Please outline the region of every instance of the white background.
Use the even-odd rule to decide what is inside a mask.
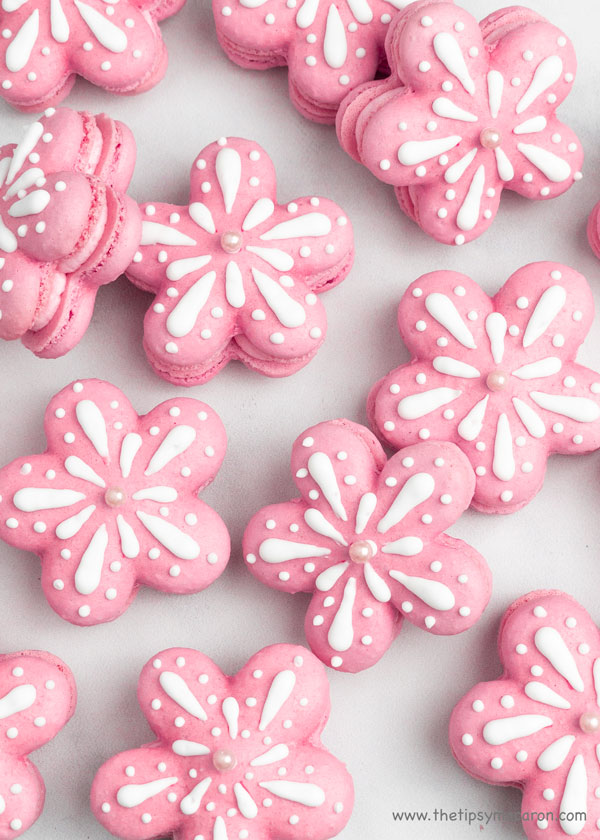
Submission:
[[[209,403],[222,417],[230,439],[222,472],[203,496],[226,520],[234,543],[229,568],[208,591],[184,598],[143,589],[127,612],[114,623],[86,629],[72,626],[54,614],[43,596],[37,557],[6,546],[0,546],[0,650],[46,649],[62,657],[74,671],[80,693],[76,716],[56,739],[33,756],[48,785],[45,812],[27,836],[31,840],[98,840],[109,837],[88,811],[88,791],[96,769],[110,755],[148,740],[151,734],[134,696],[140,668],[153,653],[168,646],[196,646],[233,673],[260,647],[281,641],[303,643],[303,619],[309,596],[280,594],[259,584],[243,567],[240,544],[245,523],[263,504],[290,499],[296,491],[288,467],[291,443],[304,427],[339,416],[366,423],[365,400],[371,383],[408,358],[396,329],[396,306],[407,284],[429,270],[452,269],[468,273],[492,294],[517,267],[539,259],[567,263],[585,273],[600,305],[600,265],[586,245],[586,217],[600,196],[600,114],[598,50],[599,0],[530,0],[529,5],[561,27],[574,41],[579,60],[579,78],[558,115],[578,132],[587,154],[584,180],[559,199],[539,204],[505,193],[493,228],[476,242],[457,250],[435,243],[400,213],[392,192],[339,149],[334,130],[304,121],[288,102],[286,71],[246,72],[229,63],[217,44],[209,3],[188,0],[187,7],[161,27],[171,56],[167,77],[152,91],[139,97],[115,98],[79,80],[66,105],[108,113],[129,123],[137,138],[140,153],[130,193],[137,199],[186,203],[190,165],[203,146],[223,135],[253,138],[269,151],[278,172],[280,202],[317,193],[341,203],[355,227],[356,263],[345,283],[323,296],[329,319],[328,339],[308,367],[286,380],[269,380],[232,363],[208,384],[185,392]],[[479,624],[459,637],[434,637],[408,624],[378,666],[355,676],[329,671],[333,710],[324,738],[327,748],[346,762],[355,780],[356,807],[342,840],[477,837],[479,828],[453,823],[405,826],[392,822],[391,809],[519,810],[521,793],[476,782],[456,766],[447,743],[447,720],[454,704],[475,682],[499,676],[496,636],[501,614],[515,598],[535,588],[561,588],[573,594],[599,619],[600,454],[552,458],[544,488],[527,508],[508,517],[466,513],[451,532],[473,544],[486,557],[494,576],[493,597]],[[122,388],[140,413],[181,391],[154,376],[141,349],[143,316],[152,299],[122,279],[100,291],[92,325],[78,347],[58,362],[38,360],[17,342],[0,348],[0,463],[44,449],[43,412],[50,397],[75,378],[100,377]],[[0,103],[0,142],[15,141],[28,119]],[[578,361],[600,370],[600,323],[597,319]],[[484,838],[523,838],[519,825],[489,825]],[[463,0],[467,9],[481,18],[496,8],[495,0]]]

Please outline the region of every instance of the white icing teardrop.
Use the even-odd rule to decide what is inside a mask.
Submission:
[[[559,56],[554,55],[546,58],[537,66],[531,82],[521,99],[516,107],[516,113],[521,114],[543,93],[551,86],[560,79],[563,69],[563,62]]]
[[[74,477],[84,480],[102,488],[106,487],[105,481],[87,464],[83,460],[77,456],[69,456],[65,459],[64,466],[68,473]]]
[[[294,260],[291,255],[280,249],[260,247],[249,245],[245,247],[247,251],[254,254],[262,259],[278,271],[289,271],[294,265]]]
[[[524,688],[525,694],[531,699],[537,702],[557,708],[566,710],[571,708],[571,703],[548,686],[543,683],[536,681],[529,681]]]
[[[354,635],[352,616],[356,594],[356,578],[350,577],[345,585],[342,599],[329,629],[327,638],[330,646],[333,650],[340,652],[344,652],[352,646]]]
[[[5,182],[7,185],[12,183],[15,177],[27,159],[29,155],[34,149],[38,142],[44,132],[44,127],[41,122],[37,121],[27,127],[21,140],[13,151],[12,158]],[[37,9],[32,15],[36,15]]]
[[[304,324],[306,320],[306,314],[302,305],[291,297],[281,285],[274,279],[252,267],[251,271],[255,282],[259,290],[269,307],[283,326],[289,328],[296,328]]]
[[[200,546],[190,535],[186,534],[173,524],[161,518],[142,511],[136,511],[136,515],[146,529],[169,551],[177,557],[183,560],[196,560],[200,554]]]
[[[196,784],[192,791],[183,798],[180,803],[180,809],[183,814],[187,816],[190,816],[194,814],[199,810],[202,800],[212,781],[212,777],[206,777]]]
[[[104,417],[99,407],[91,400],[85,399],[79,401],[76,406],[76,416],[80,426],[85,434],[101,457],[105,458],[109,458],[107,429]]]
[[[108,533],[106,525],[102,523],[94,533],[82,556],[74,576],[75,589],[82,595],[93,594],[100,584],[106,551],[109,542]]]
[[[250,766],[264,766],[282,761],[289,755],[289,747],[285,744],[281,743],[269,748],[266,752],[265,752],[250,761]]]
[[[112,53],[118,54],[123,52],[127,49],[128,41],[126,34],[106,17],[94,8],[78,0],[74,0],[74,3],[84,21],[100,44]]]
[[[518,143],[517,148],[523,155],[553,183],[561,183],[567,180],[570,176],[572,171],[570,165],[567,161],[547,149],[532,144]]]
[[[451,119],[466,122],[478,122],[478,117],[474,114],[460,107],[446,97],[437,97],[432,104],[432,109],[435,114],[443,118]]]
[[[314,23],[319,5],[319,0],[304,0],[296,16],[296,23],[299,28],[304,29],[308,28]]]
[[[39,10],[36,8],[21,26],[14,38],[7,48],[5,55],[5,60],[6,68],[11,72],[15,73],[21,71],[28,63],[39,34]]]
[[[261,559],[268,563],[282,563],[290,560],[328,556],[332,551],[327,548],[310,544],[298,543],[286,540],[274,538],[269,538],[261,543],[258,552]]]
[[[491,745],[501,745],[510,741],[530,736],[553,724],[552,719],[544,715],[532,714],[523,714],[489,721],[484,727],[482,734],[485,741]]]
[[[22,7],[29,0],[2,0],[0,5],[3,10],[9,13],[16,11]]]
[[[441,155],[456,147],[461,141],[463,137],[456,135],[428,140],[407,141],[398,148],[397,156],[400,163],[406,166],[413,166]]]
[[[329,67],[336,69],[342,68],[347,58],[348,51],[344,25],[335,4],[331,3],[327,14],[326,25],[323,47],[323,52],[325,60]]]
[[[309,473],[321,490],[325,499],[326,499],[335,515],[345,523],[348,519],[347,514],[342,501],[340,489],[332,462],[328,455],[323,452],[315,452],[309,457],[307,466]]]
[[[161,223],[146,221],[142,221],[142,230],[141,245],[152,245],[161,244],[173,246],[195,246],[198,242],[187,235],[175,229]]]
[[[525,365],[513,371],[512,375],[522,380],[527,380],[552,376],[561,370],[562,363],[559,357],[547,357]]]
[[[139,543],[132,527],[124,518],[121,514],[117,514],[117,526],[120,538],[121,546],[121,550],[124,556],[130,559],[134,559],[139,555],[140,549]]]
[[[242,167],[241,158],[238,152],[232,148],[226,147],[219,150],[216,159],[216,171],[217,177],[221,190],[226,213],[230,214],[234,205],[238,192],[241,179]]]
[[[185,680],[179,674],[169,671],[162,671],[159,677],[159,682],[161,687],[166,694],[171,699],[182,709],[201,721],[207,721],[207,715],[199,701],[193,693]]]
[[[393,542],[384,544],[381,549],[383,553],[409,557],[414,556],[422,552],[423,548],[423,542],[419,537],[411,536],[404,536]]]
[[[70,506],[86,498],[85,494],[71,489],[37,488],[24,488],[17,491],[13,497],[13,504],[20,510],[24,512],[32,512],[36,511],[58,509]]]
[[[315,784],[311,783],[282,780],[276,780],[259,782],[260,786],[280,798],[310,807],[320,807],[325,801],[325,793],[320,787]]]
[[[216,234],[216,228],[212,214],[209,208],[203,202],[194,202],[189,205],[188,211],[191,218],[196,224],[210,234]]]
[[[229,838],[225,822],[223,818],[219,815],[216,819],[213,826],[213,840],[229,840]]]
[[[70,35],[70,28],[65,14],[61,4],[60,0],[51,0],[50,9],[51,33],[54,40],[58,43],[67,43]]]
[[[22,190],[26,190],[33,186],[37,180],[44,177],[44,171],[38,167],[31,167],[18,177],[6,191],[4,195],[5,200],[12,197]],[[5,157],[0,164],[0,184],[3,183],[10,164],[10,157]]]
[[[246,8],[252,8],[250,9],[258,8],[268,2],[268,0],[240,0],[240,4]]]
[[[137,501],[148,500],[160,503],[168,503],[173,502],[179,497],[175,488],[163,485],[150,487],[137,491],[132,495],[132,499]]]
[[[236,261],[231,260],[227,263],[226,270],[226,297],[229,304],[233,307],[238,309],[244,306],[246,299],[243,282],[242,274]]]
[[[475,158],[478,152],[478,148],[473,148],[455,163],[448,167],[444,174],[445,181],[450,184],[454,184],[459,181]]]
[[[36,215],[44,211],[50,202],[50,195],[47,190],[41,189],[37,189],[27,195],[10,206],[7,214],[13,218],[20,218],[31,215]]]
[[[118,789],[116,796],[116,800],[121,807],[128,808],[132,808],[136,807],[162,792],[179,781],[177,777],[165,777],[141,784],[128,784]]]
[[[416,596],[422,600],[425,604],[433,609],[444,611],[452,609],[455,604],[455,599],[454,595],[448,586],[438,581],[416,576],[410,576],[398,570],[390,570],[389,575]]]
[[[255,801],[247,790],[239,781],[233,784],[233,789],[238,808],[242,816],[248,819],[254,819],[258,814],[258,808]]]
[[[340,545],[347,546],[348,544],[341,533],[329,522],[319,510],[312,508],[308,508],[304,514],[304,519],[307,525],[314,531],[319,534],[332,539]]]
[[[364,575],[365,581],[371,593],[376,600],[382,603],[390,602],[391,598],[391,591],[388,585],[375,570],[369,562],[364,564]]]
[[[373,18],[373,13],[367,0],[347,0],[350,9],[355,19],[358,23],[365,24],[370,23]]]
[[[547,126],[547,120],[543,115],[539,115],[526,120],[513,128],[513,134],[520,135],[530,133],[538,133],[544,131]]]
[[[499,178],[506,183],[510,181],[514,178],[514,168],[509,158],[501,147],[497,147],[495,150],[496,165]]]
[[[0,699],[0,720],[3,720],[13,715],[29,709],[35,702],[37,695],[35,686],[30,684],[23,684],[15,687]]]
[[[472,96],[475,92],[475,85],[470,75],[460,46],[454,36],[446,32],[440,32],[433,37],[433,47],[436,54],[439,59],[449,72],[456,77],[466,91]]]
[[[192,426],[181,424],[169,430],[151,458],[144,475],[149,477],[159,472],[175,458],[187,450],[192,445],[196,438],[196,431]]]
[[[559,674],[564,677],[571,686],[578,692],[584,692],[584,684],[573,656],[559,631],[552,627],[546,626],[537,630],[534,639],[535,645],[539,652],[545,656]]]
[[[210,754],[210,749],[206,746],[198,742],[188,740],[178,739],[172,743],[172,749],[174,753],[181,756],[188,757]]]
[[[507,322],[505,316],[498,312],[493,312],[486,317],[485,324],[486,332],[490,342],[490,347],[493,359],[496,364],[501,364],[503,359],[505,346],[504,342],[507,330]]]
[[[593,422],[600,417],[600,407],[592,400],[584,397],[570,396],[558,394],[549,394],[533,391],[529,395],[540,407],[579,422]]]
[[[493,119],[497,118],[501,108],[504,84],[504,79],[501,73],[496,70],[490,70],[487,75],[487,79],[489,106],[490,114]]]
[[[239,716],[240,711],[238,701],[233,697],[229,696],[224,699],[222,705],[222,709],[223,715],[228,725],[229,735],[231,739],[236,740],[238,732]]]
[[[480,435],[483,425],[486,410],[489,399],[488,394],[474,405],[461,421],[457,428],[458,433],[465,441],[473,441]]]
[[[377,504],[377,497],[375,493],[367,492],[361,498],[357,510],[356,517],[355,532],[357,535],[362,534],[368,523],[374,511]]]
[[[577,754],[574,759],[568,773],[560,805],[559,820],[562,831],[569,836],[576,836],[584,830],[586,822],[587,804],[587,774],[583,755]]]
[[[346,561],[329,567],[319,574],[315,581],[315,585],[318,590],[322,592],[330,591],[347,569],[350,563]]]
[[[190,288],[180,299],[167,318],[166,327],[170,335],[178,338],[188,335],[192,330],[201,311],[206,304],[208,300],[217,276],[215,271],[210,271],[194,283]]]
[[[478,223],[481,211],[481,202],[485,186],[485,168],[482,163],[474,173],[469,189],[457,215],[456,223],[459,228],[466,232],[473,230]]]
[[[123,439],[120,452],[120,467],[121,473],[124,478],[128,478],[131,472],[132,465],[136,455],[142,445],[142,437],[136,433],[128,433]]]
[[[568,755],[571,748],[576,739],[574,735],[565,735],[550,744],[539,756],[537,760],[537,766],[542,770],[546,772],[550,772],[555,770],[562,765]]]
[[[10,154],[1,158],[0,159],[0,186],[4,186],[7,174],[10,167],[11,161]],[[9,196],[9,190],[4,194]]]
[[[275,209],[275,205],[271,199],[266,197],[258,198],[248,212],[242,224],[242,230],[247,231],[253,229],[268,219],[273,213]]]
[[[439,356],[434,358],[432,364],[435,370],[441,373],[460,378],[478,378],[482,375],[479,370],[473,366],[465,362],[449,357]]]
[[[513,448],[513,441],[509,421],[506,414],[502,412],[499,416],[497,421],[492,468],[494,475],[499,479],[503,481],[509,481],[514,477],[515,471],[515,464]]]
[[[180,259],[172,262],[167,266],[166,275],[169,280],[176,282],[192,273],[200,270],[211,261],[211,257],[207,255]]]
[[[595,659],[593,665],[593,674],[594,686],[596,694],[596,702],[600,707],[600,659]]]
[[[276,225],[272,228],[261,235],[260,239],[264,241],[292,239],[307,237],[320,237],[328,235],[331,231],[332,227],[329,217],[322,213],[316,212],[309,212],[309,213],[292,218]]]
[[[530,346],[543,335],[550,325],[559,314],[565,305],[567,298],[566,290],[562,286],[554,285],[545,290],[538,301],[528,321],[523,337],[523,347],[526,348]]]
[[[428,295],[425,301],[425,306],[430,315],[452,335],[457,340],[464,346],[470,349],[476,349],[476,345],[473,337],[469,329],[451,299],[446,294],[434,292]]]
[[[404,517],[416,507],[431,497],[435,487],[435,481],[429,473],[420,472],[410,476],[396,496],[385,514],[378,523],[377,528],[378,533],[385,533],[400,523]]]
[[[407,396],[400,400],[397,407],[397,413],[402,419],[411,420],[418,419],[457,399],[462,394],[461,390],[454,389],[447,387],[440,387]]]
[[[545,436],[546,430],[545,424],[541,418],[533,408],[519,398],[513,396],[512,402],[518,416],[528,432],[533,437],[539,439]]]
[[[82,527],[90,518],[96,509],[96,505],[89,505],[74,515],[62,521],[56,526],[55,533],[58,538],[64,540],[70,539],[77,534]]]
[[[6,226],[0,216],[0,250],[6,253],[14,253],[19,245],[16,237]]]
[[[262,709],[258,730],[264,731],[279,713],[291,695],[296,683],[296,676],[294,672],[290,670],[285,670],[277,673],[273,679]]]

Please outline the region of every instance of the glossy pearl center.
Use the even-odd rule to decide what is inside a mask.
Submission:
[[[500,146],[502,141],[501,135],[497,130],[490,128],[485,128],[480,135],[480,142],[483,147],[489,149],[494,150]]]
[[[236,766],[237,760],[234,754],[230,750],[224,749],[219,749],[214,752],[212,756],[213,765],[218,772],[225,772],[231,770]]]
[[[104,498],[107,505],[111,507],[119,507],[126,501],[127,497],[125,492],[122,488],[116,487],[111,487],[106,490]]]
[[[352,543],[349,547],[349,555],[351,560],[355,563],[365,563],[370,561],[373,557],[375,553],[375,548],[371,541],[364,540],[360,540]]]
[[[231,254],[239,252],[242,246],[242,234],[238,231],[225,231],[221,237],[221,246],[224,251]]]
[[[494,370],[487,375],[486,382],[487,388],[493,391],[501,391],[508,385],[508,374],[500,370]]]
[[[596,733],[600,730],[600,717],[598,713],[594,712],[584,712],[579,719],[579,725],[582,731],[589,734]]]

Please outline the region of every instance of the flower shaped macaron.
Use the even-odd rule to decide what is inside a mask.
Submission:
[[[305,366],[325,339],[326,313],[316,294],[340,282],[350,269],[354,255],[352,228],[342,210],[328,198],[301,198],[285,206],[277,205],[275,173],[269,157],[255,142],[223,138],[202,151],[192,167],[190,204],[184,207],[164,204],[143,204],[142,244],[127,272],[133,283],[156,294],[156,299],[145,319],[144,345],[150,362],[158,374],[175,384],[190,385],[205,382],[231,359],[239,359],[252,368],[270,376],[286,376]]]
[[[46,412],[45,425],[48,447],[44,454],[18,458],[0,471],[0,536],[11,545],[37,553],[42,561],[42,585],[49,602],[59,615],[75,624],[90,625],[115,619],[127,608],[141,583],[172,594],[198,592],[214,581],[222,571],[229,557],[229,537],[224,523],[214,511],[197,498],[197,491],[212,481],[225,454],[226,438],[220,418],[206,405],[190,398],[172,398],[140,418],[119,388],[98,380],[83,380],[65,388],[52,399]]]
[[[403,617],[435,634],[457,634],[476,622],[489,600],[491,585],[489,569],[481,556],[467,544],[443,533],[470,504],[474,486],[474,475],[464,455],[451,443],[423,443],[409,447],[387,460],[380,445],[367,429],[344,419],[319,424],[307,430],[293,443],[292,470],[302,498],[266,507],[254,516],[244,533],[244,556],[251,572],[267,585],[292,593],[303,591],[314,593],[305,622],[307,640],[318,657],[336,669],[355,672],[374,664],[390,645],[399,630]]]
[[[128,127],[105,116],[64,109],[50,109],[37,121],[28,126],[20,143],[0,147],[0,338],[7,340],[21,338],[24,344],[39,356],[53,358],[64,354],[81,339],[90,321],[98,287],[116,279],[129,264],[139,241],[141,223],[137,206],[125,193],[134,167],[136,154],[135,143]]]
[[[381,65],[385,64],[383,46],[389,23],[398,10],[408,5],[413,0],[344,0],[334,3],[321,0],[289,0],[285,3],[274,0],[212,0],[218,37],[229,58],[243,67],[262,69],[288,64],[290,97],[300,112],[310,119],[323,123],[333,123],[337,109],[346,93],[358,85],[374,78]]]
[[[303,647],[279,644],[256,653],[234,678],[226,676],[209,658],[192,649],[166,649],[144,667],[138,686],[138,700],[157,739],[154,743],[116,755],[100,769],[93,783],[91,798],[93,812],[106,829],[120,838],[141,840],[172,835],[179,840],[230,840],[258,838],[262,840],[323,840],[335,836],[345,826],[353,806],[353,783],[344,766],[323,748],[319,736],[329,716],[329,690],[324,667]]]
[[[581,177],[582,147],[574,133],[556,119],[555,110],[572,88],[577,63],[571,43],[561,31],[528,9],[513,7],[492,14],[480,24],[465,11],[451,3],[433,2],[410,7],[396,19],[385,43],[393,77],[367,89],[350,99],[338,125],[341,143],[382,181],[395,186],[401,207],[427,233],[442,243],[460,245],[481,235],[494,219],[504,187],[531,199],[549,199],[560,195]]]
[[[501,624],[499,649],[504,671],[499,680],[477,684],[455,707],[450,724],[450,743],[458,763],[474,777],[493,784],[513,785],[523,790],[523,829],[529,838],[555,840],[576,836],[586,839],[596,837],[600,815],[599,785],[600,719],[599,697],[600,677],[600,640],[598,630],[588,614],[573,598],[562,593],[538,591],[524,596],[509,608]]]
[[[167,61],[166,51],[157,22],[177,12],[186,0],[141,0],[135,3],[127,0],[10,0],[2,0],[0,7],[0,93],[10,104],[24,111],[36,111],[58,103],[70,92],[77,74],[113,93],[130,94],[145,91],[158,82],[165,73]]]
[[[450,440],[459,445],[469,458],[478,478],[472,506],[487,513],[510,513],[529,503],[542,486],[548,454],[579,454],[600,448],[600,374],[574,362],[575,356],[593,321],[592,293],[584,277],[564,265],[540,261],[517,270],[491,300],[469,277],[446,270],[425,275],[409,286],[399,306],[398,321],[401,334],[414,359],[395,370],[375,385],[369,397],[369,414],[374,425],[387,442],[397,448],[424,439]]]
[[[76,687],[71,672],[61,660],[47,653],[38,651],[25,651],[0,657],[0,836],[7,838],[19,836],[35,822],[44,808],[45,788],[40,772],[28,759],[29,754],[53,739],[73,715],[76,701]]]

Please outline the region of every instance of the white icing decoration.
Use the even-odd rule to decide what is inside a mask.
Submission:
[[[547,357],[525,365],[513,371],[512,375],[522,380],[527,380],[552,376],[561,370],[562,363],[559,357]]]
[[[285,744],[281,743],[272,747],[249,762],[251,766],[262,766],[283,761],[289,754],[289,747]]]
[[[397,156],[400,163],[406,166],[414,166],[430,159],[441,155],[456,147],[461,141],[463,137],[456,135],[428,140],[408,141],[402,144],[398,149]]]
[[[388,585],[375,570],[371,564],[367,562],[364,565],[364,575],[365,581],[371,593],[375,599],[382,603],[389,602],[391,599],[391,591]]]
[[[5,181],[7,185],[11,184],[16,174],[21,168],[29,155],[33,150],[44,133],[44,125],[37,121],[28,126],[25,131],[24,136],[12,153],[12,158]],[[32,14],[36,14],[37,10]]]
[[[276,225],[272,228],[261,235],[260,239],[265,241],[291,239],[306,237],[320,237],[328,235],[331,231],[332,226],[329,217],[322,213],[316,212],[312,212],[292,218]]]
[[[8,215],[14,218],[20,218],[31,215],[36,215],[42,212],[48,205],[50,201],[50,195],[47,190],[39,189],[33,191],[23,198],[11,205],[8,211]]]
[[[175,501],[178,496],[177,492],[174,488],[167,486],[154,486],[137,491],[132,495],[132,499],[136,501],[147,500],[163,503],[170,503]]]
[[[367,492],[361,497],[356,514],[356,518],[355,533],[358,535],[362,533],[367,525],[374,511],[377,504],[377,496],[371,492]]]
[[[35,686],[30,684],[22,684],[14,688],[0,699],[0,719],[3,720],[13,715],[29,709],[35,702],[37,694]]]
[[[464,231],[471,231],[476,225],[479,219],[481,208],[481,201],[485,185],[485,167],[482,163],[476,170],[471,182],[469,189],[462,205],[457,215],[456,223],[459,228]]]
[[[230,215],[238,193],[242,172],[241,158],[237,150],[230,148],[222,148],[217,154],[215,167],[217,177],[222,193],[226,213]]]
[[[537,760],[537,765],[542,771],[550,772],[561,766],[565,760],[575,740],[575,736],[571,735],[565,735],[550,744],[539,756]]]
[[[460,159],[446,169],[444,176],[445,181],[450,184],[454,184],[458,182],[466,171],[475,158],[478,152],[477,148],[473,148]]]
[[[216,228],[212,214],[209,208],[203,202],[194,202],[189,205],[188,212],[193,221],[200,227],[211,234],[216,234]]]
[[[100,584],[105,555],[109,539],[106,525],[102,523],[94,533],[82,556],[74,577],[75,588],[80,594],[87,595],[92,594]]]
[[[440,387],[408,396],[399,401],[397,408],[397,412],[400,417],[404,419],[411,420],[418,419],[457,399],[462,394],[461,390],[454,389],[447,387]]]
[[[341,67],[345,64],[347,57],[347,43],[344,25],[336,6],[331,2],[327,15],[326,26],[323,47],[323,52],[325,60],[329,67],[336,69]]]
[[[458,106],[448,98],[444,97],[437,97],[432,104],[432,109],[436,115],[444,118],[467,122],[477,122],[479,118],[475,115]]]
[[[304,516],[305,522],[312,530],[321,535],[332,539],[340,545],[347,546],[347,543],[343,536],[323,515],[318,509],[310,508],[305,511]]]
[[[560,805],[559,819],[562,831],[569,836],[575,836],[581,833],[585,827],[587,806],[587,774],[583,755],[577,754],[574,759],[568,773]],[[574,814],[578,815],[576,819],[572,818]]]
[[[50,10],[51,26],[51,33],[54,40],[58,43],[67,43],[70,36],[70,28],[65,14],[61,4],[60,0],[51,0]]]
[[[120,457],[120,465],[121,473],[124,478],[128,478],[136,455],[143,443],[142,438],[138,433],[128,433],[123,439],[121,446]]]
[[[178,739],[172,743],[172,749],[174,753],[181,756],[188,757],[210,754],[210,749],[206,746],[198,742],[188,740]]]
[[[494,475],[502,481],[509,481],[514,477],[515,471],[515,463],[513,449],[513,441],[508,418],[506,414],[502,413],[498,418],[496,430],[492,468]]]
[[[524,688],[525,694],[532,700],[554,707],[561,709],[570,709],[572,704],[548,686],[537,681],[531,681],[526,684]]]
[[[258,288],[269,307],[283,326],[290,328],[300,327],[307,320],[305,310],[299,302],[290,297],[283,287],[274,279],[252,267],[252,274]]]
[[[433,47],[436,54],[439,59],[452,75],[456,77],[466,91],[472,96],[475,92],[475,85],[468,71],[464,57],[460,47],[454,36],[446,32],[439,32],[433,39]]]
[[[211,261],[211,257],[207,255],[193,257],[176,260],[170,263],[166,270],[166,275],[169,280],[176,282],[180,280],[184,277],[192,273],[201,269]]]
[[[318,590],[325,592],[331,590],[335,584],[341,577],[349,566],[349,562],[346,561],[329,567],[319,574],[315,581],[315,585]]]
[[[260,544],[258,553],[262,560],[268,563],[281,563],[290,560],[327,556],[331,553],[330,549],[314,545],[308,544],[298,543],[286,540],[274,538],[269,538]]]
[[[507,155],[501,147],[497,147],[495,150],[496,165],[497,167],[498,175],[502,181],[507,182],[511,181],[514,177],[514,169]]]
[[[547,119],[541,115],[529,119],[518,125],[513,128],[513,133],[517,135],[532,133],[538,133],[544,130],[547,125]]]
[[[133,559],[139,555],[140,547],[137,538],[133,529],[120,513],[117,516],[117,526],[119,533],[121,544],[121,548],[123,555],[129,559]]]
[[[593,664],[593,672],[594,686],[596,693],[597,704],[600,706],[600,659],[596,659]]]
[[[493,359],[496,364],[501,364],[503,359],[505,346],[504,342],[507,330],[507,323],[506,319],[501,313],[493,312],[486,317],[485,324],[486,332],[490,342],[490,347]]]
[[[388,575],[400,583],[413,594],[422,600],[425,604],[433,609],[444,611],[452,609],[455,604],[455,597],[451,590],[444,584],[440,582],[416,576],[410,576],[398,570],[390,570]]]
[[[279,249],[262,247],[247,245],[245,250],[258,256],[278,271],[289,271],[294,265],[294,259],[287,253]]]
[[[171,336],[178,338],[188,335],[192,330],[201,311],[208,300],[217,276],[215,271],[210,271],[194,283],[190,288],[180,299],[167,318],[166,327]]]
[[[177,777],[165,777],[141,784],[129,784],[122,787],[117,791],[116,798],[119,805],[126,808],[134,808],[165,790],[179,781]]]
[[[487,405],[489,398],[488,394],[474,405],[461,421],[457,428],[458,433],[464,440],[473,441],[480,435],[486,410]]]
[[[206,777],[197,784],[195,786],[190,793],[183,798],[180,803],[180,809],[183,814],[187,816],[195,814],[200,807],[202,800],[212,781],[212,777]]]
[[[109,458],[107,432],[105,420],[99,407],[91,400],[86,399],[78,402],[76,406],[76,416],[80,426],[100,456],[104,458]]]
[[[24,512],[30,512],[68,507],[86,498],[85,494],[69,489],[39,488],[24,488],[17,491],[13,497],[13,504],[20,510]]]
[[[240,308],[244,306],[246,298],[243,283],[242,274],[237,263],[232,260],[227,263],[226,270],[226,297],[229,304],[235,308]]]
[[[534,639],[535,645],[539,652],[546,657],[560,675],[564,677],[571,686],[578,692],[584,692],[584,684],[575,661],[562,636],[555,628],[546,626],[537,630]]]
[[[319,0],[304,0],[304,1],[297,14],[296,19],[297,26],[302,29],[305,29],[309,27],[314,23],[319,4]],[[251,0],[245,0],[248,2]]]
[[[530,736],[553,724],[552,719],[546,716],[534,714],[525,714],[490,721],[484,726],[482,734],[485,741],[491,745],[501,745],[510,741]]]
[[[389,508],[377,525],[377,532],[384,533],[400,523],[404,517],[416,507],[431,497],[435,487],[435,481],[430,474],[421,472],[413,475],[408,479],[392,502]]]
[[[187,235],[166,225],[155,222],[147,221],[142,221],[142,232],[141,245],[152,245],[161,244],[173,246],[195,246],[198,242]]]
[[[352,613],[356,596],[356,578],[350,577],[346,583],[341,601],[334,618],[330,626],[327,637],[329,644],[333,650],[340,652],[348,650],[352,645],[354,634],[352,619]]]
[[[555,183],[562,183],[570,177],[572,171],[569,163],[552,152],[541,147],[530,144],[518,143],[517,148],[525,157],[551,181]]]
[[[523,336],[523,347],[527,348],[543,335],[550,325],[561,311],[566,302],[567,296],[566,291],[562,286],[554,285],[544,291],[536,305],[530,317]]]
[[[557,81],[561,76],[563,68],[563,63],[559,56],[554,55],[543,60],[536,69],[530,85],[519,102],[516,107],[516,114],[522,114],[535,100],[539,96]]]
[[[126,34],[102,14],[92,7],[78,0],[73,1],[79,13],[98,41],[103,47],[116,54],[122,53],[126,50],[128,43]]]
[[[364,24],[370,23],[373,19],[373,13],[367,1],[368,0],[347,0],[349,7],[357,22]],[[404,6],[403,0],[400,0],[400,7]],[[392,5],[396,5],[393,2]]]
[[[136,515],[147,530],[169,551],[177,557],[184,560],[194,560],[200,555],[200,547],[196,541],[190,536],[181,531],[178,527],[167,521],[161,518],[142,511],[136,511]]]
[[[285,670],[277,673],[273,679],[264,703],[258,728],[261,732],[265,730],[269,724],[273,721],[291,695],[296,683],[296,676],[294,672],[290,670]]]
[[[538,439],[544,437],[546,430],[545,424],[541,418],[533,408],[517,397],[512,398],[513,405],[521,421],[531,436]]]
[[[229,734],[231,739],[235,740],[238,733],[239,711],[239,705],[237,700],[233,697],[229,696],[223,700],[222,707],[222,711],[228,726]]]
[[[411,536],[404,536],[393,542],[382,545],[382,553],[403,556],[414,556],[422,552],[423,548],[423,542],[419,537]]]
[[[208,718],[202,706],[185,681],[179,674],[169,671],[162,671],[159,677],[159,682],[161,687],[166,694],[170,698],[185,711],[201,721],[206,721]]]
[[[236,782],[233,786],[234,793],[239,810],[243,817],[250,819],[255,818],[258,814],[258,808],[255,801],[247,790],[240,782]]]
[[[465,362],[448,357],[443,356],[439,356],[434,358],[432,363],[435,370],[441,373],[460,378],[479,378],[482,374],[477,368]]]
[[[5,63],[8,70],[14,73],[21,71],[27,65],[39,34],[39,10],[36,8],[22,25],[7,49],[5,55]]]
[[[273,213],[275,209],[275,205],[271,199],[264,197],[260,197],[253,205],[248,212],[242,224],[242,230],[247,231],[253,229],[268,219]]]
[[[490,70],[487,76],[488,94],[490,114],[493,119],[497,118],[499,114],[502,102],[504,83],[504,79],[501,73],[496,70]]]
[[[89,505],[74,515],[60,522],[56,527],[55,531],[56,535],[59,539],[66,540],[75,536],[92,515],[96,509],[96,505]]]
[[[309,457],[307,466],[311,476],[320,488],[335,515],[344,522],[348,519],[341,497],[341,493],[333,465],[328,455],[322,452],[315,452]]]
[[[570,396],[558,394],[549,394],[532,391],[530,396],[540,407],[579,422],[592,422],[596,420],[600,417],[600,407],[590,399],[582,397]]]
[[[64,466],[68,473],[74,477],[82,479],[102,488],[106,487],[105,481],[87,464],[83,460],[77,456],[69,456],[65,459]]]
[[[278,780],[260,782],[259,785],[274,795],[289,801],[295,802],[310,807],[320,807],[325,801],[325,793],[320,787],[312,783]]]
[[[160,444],[151,459],[144,473],[145,476],[152,476],[159,472],[170,462],[188,449],[192,444],[196,438],[196,432],[194,428],[188,425],[178,425],[169,431]]]
[[[435,292],[428,295],[425,301],[425,306],[430,315],[439,323],[448,330],[452,336],[458,340],[462,345],[470,349],[476,349],[476,345],[471,333],[451,299],[445,294]]]

